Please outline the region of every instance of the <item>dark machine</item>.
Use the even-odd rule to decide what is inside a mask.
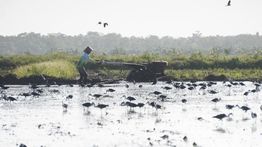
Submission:
[[[148,63],[140,64],[131,63],[115,62],[108,62],[104,61],[103,64],[103,65],[107,66],[111,66],[123,68],[131,69],[131,70],[127,76],[126,80],[132,82],[134,81],[139,82],[153,82],[157,80],[158,78],[163,77],[165,76],[164,71],[166,67],[168,64],[168,62],[164,61],[157,61]]]

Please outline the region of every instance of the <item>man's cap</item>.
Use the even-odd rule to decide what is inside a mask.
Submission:
[[[94,49],[89,46],[87,46],[84,51],[89,51],[87,50],[92,51],[94,51],[92,50]]]

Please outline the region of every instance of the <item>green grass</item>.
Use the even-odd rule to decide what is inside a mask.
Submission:
[[[64,60],[56,60],[54,61],[47,61],[39,63],[35,63],[27,65],[19,66],[21,67],[16,68],[13,72],[18,78],[31,76],[32,75],[45,75],[59,78],[74,79],[77,75],[78,74],[74,64]]]
[[[261,80],[262,78],[262,70],[260,69],[236,69],[232,70],[224,69],[219,68],[221,69],[213,69],[195,70],[186,69],[184,70],[167,70],[165,71],[166,75],[173,77],[177,79],[196,79],[200,80],[207,76],[211,74],[214,75],[225,75],[227,78],[237,80]]]

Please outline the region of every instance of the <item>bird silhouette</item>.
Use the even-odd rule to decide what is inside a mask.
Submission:
[[[4,100],[12,102],[10,101],[17,101],[17,99],[11,96],[7,97],[3,97]]]
[[[93,96],[96,98],[98,98],[102,96],[101,94],[94,94]]]
[[[222,98],[215,98],[211,100],[212,102],[216,103],[222,100],[220,99]]]
[[[108,23],[103,23],[104,28],[108,26]]]
[[[20,147],[28,147],[26,145],[21,143],[19,146]]]
[[[246,106],[241,106],[241,107],[238,105],[235,106],[238,107],[240,109],[241,109],[246,112],[249,110],[250,110],[250,108]]]
[[[100,21],[97,23],[100,25],[103,23]]]
[[[226,105],[226,107],[225,105],[226,109],[232,109],[236,106],[232,105]]]
[[[32,95],[29,93],[21,93],[23,94],[19,94],[26,97]]]
[[[186,143],[188,140],[187,136],[184,136],[183,139]]]
[[[34,91],[31,93],[31,95],[36,96],[40,96],[40,94]]]
[[[103,104],[99,104],[94,107],[96,107],[102,109],[103,109],[109,106],[110,105]]]
[[[182,103],[186,103],[188,101],[186,99],[182,99],[181,101]]]
[[[168,90],[172,89],[172,87],[166,86],[161,88],[164,88],[162,89]]]
[[[219,114],[215,116],[212,117],[215,118],[216,118],[220,120],[224,119],[226,117],[230,117],[228,116],[232,115],[232,113],[227,114],[229,115],[223,114]]]
[[[85,107],[89,108],[89,107],[94,105],[93,101],[92,103],[88,102],[85,103],[83,103],[82,106]]]
[[[226,6],[231,6],[231,0],[229,0]]]
[[[5,90],[9,88],[9,87],[4,85],[0,85],[1,88]]]
[[[130,96],[129,95],[126,99],[130,101],[132,101],[136,100],[134,97]]]
[[[154,91],[153,94],[158,95],[162,93],[158,91]]]
[[[62,103],[63,111],[66,112],[68,107],[68,103],[64,101],[62,101]]]
[[[93,103],[88,102],[84,103],[82,105],[84,108],[84,113],[87,108],[88,111],[89,107],[96,105],[92,102]]]
[[[73,95],[69,95],[65,98],[68,99],[72,99],[73,97]]]
[[[106,92],[115,92],[115,90],[110,88],[111,89],[106,90]]]
[[[251,116],[252,118],[256,118],[257,116],[257,114],[253,112],[252,111]]]

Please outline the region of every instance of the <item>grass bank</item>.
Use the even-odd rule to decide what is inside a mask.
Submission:
[[[53,77],[70,79],[74,79],[77,75],[77,71],[75,67],[75,65],[70,62],[63,60],[56,60],[52,61],[46,61],[38,63],[34,63],[26,65],[21,66],[15,69],[14,70],[13,72],[18,78],[31,76],[34,75],[47,75]]]

